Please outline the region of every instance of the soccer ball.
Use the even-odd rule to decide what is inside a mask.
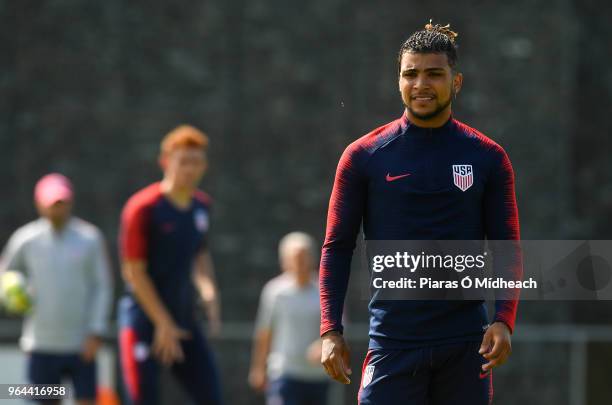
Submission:
[[[32,301],[27,291],[26,281],[22,273],[12,270],[8,270],[0,273],[0,301],[5,309],[9,314],[22,315],[28,313],[32,308]]]

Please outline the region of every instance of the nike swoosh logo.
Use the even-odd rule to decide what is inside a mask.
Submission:
[[[490,372],[488,371],[486,372],[480,372],[479,374],[479,378],[482,379],[483,379],[489,376]]]
[[[406,177],[412,175],[409,173],[395,176],[391,176],[388,172],[386,176],[386,181],[389,182],[390,182]]]

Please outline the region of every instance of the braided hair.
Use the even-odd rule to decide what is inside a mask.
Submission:
[[[455,68],[458,59],[456,41],[458,34],[450,29],[450,24],[443,26],[439,24],[433,25],[431,18],[429,23],[425,25],[424,29],[415,32],[404,42],[399,51],[398,56],[398,74],[401,68],[401,61],[403,54],[407,52],[422,53],[443,53],[447,55],[448,62],[451,69]]]

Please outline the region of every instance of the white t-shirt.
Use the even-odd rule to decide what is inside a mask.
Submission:
[[[283,274],[267,282],[262,292],[256,325],[257,330],[270,329],[272,334],[271,348],[267,364],[268,378],[273,379],[286,376],[309,381],[328,380],[322,365],[310,363],[306,358],[308,347],[315,341],[319,339],[320,307],[318,284],[315,279],[301,289],[290,275]]]

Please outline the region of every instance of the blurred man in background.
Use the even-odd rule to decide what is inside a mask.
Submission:
[[[130,291],[121,301],[119,308],[121,364],[129,403],[143,405],[158,404],[159,365],[168,367],[180,382],[194,402],[200,405],[216,405],[221,403],[217,369],[211,351],[195,316],[194,299],[194,286],[206,305],[209,321],[214,334],[219,330],[219,306],[212,261],[208,249],[210,197],[196,188],[207,168],[206,153],[208,142],[207,136],[194,127],[183,125],[170,132],[162,141],[159,162],[163,172],[163,179],[137,192],[126,202],[121,219],[120,244],[123,275]]]
[[[323,405],[327,403],[328,384],[325,373],[320,364],[321,349],[318,328],[320,320],[320,310],[317,278],[315,268],[315,245],[313,239],[305,233],[294,232],[284,236],[279,245],[279,257],[283,274],[269,281],[262,291],[256,326],[249,382],[252,387],[259,391],[267,390],[267,404],[272,405]]]
[[[80,405],[94,404],[96,394],[96,354],[102,343],[102,337],[107,331],[107,324],[112,301],[112,283],[105,243],[99,230],[93,225],[71,215],[73,203],[73,189],[71,183],[66,177],[54,173],[41,178],[35,188],[35,203],[41,218],[18,229],[11,237],[2,255],[0,270],[18,270],[25,274],[29,291],[33,300],[33,307],[25,317],[20,345],[28,355],[28,380],[34,384],[60,384],[65,376],[70,378],[74,386],[74,396]]]
[[[346,384],[350,383],[349,352],[344,340],[341,318],[349,277],[352,254],[361,223],[366,240],[400,240],[409,241],[440,240],[520,240],[513,170],[506,152],[494,141],[452,117],[451,105],[462,84],[462,76],[457,69],[456,33],[448,27],[428,23],[425,28],[412,34],[401,47],[398,56],[398,87],[405,109],[402,117],[371,132],[349,145],[340,159],[329,206],[326,237],[322,252],[320,271],[322,362],[331,378]],[[423,404],[442,405],[486,405],[492,400],[491,368],[504,364],[511,352],[511,335],[516,317],[517,299],[496,300],[494,319],[489,323],[484,301],[419,300],[392,300],[378,299],[375,291],[369,304],[370,318],[369,349],[364,362],[358,402],[363,405]],[[521,250],[515,249],[508,255],[494,255],[494,271],[522,278]]]

